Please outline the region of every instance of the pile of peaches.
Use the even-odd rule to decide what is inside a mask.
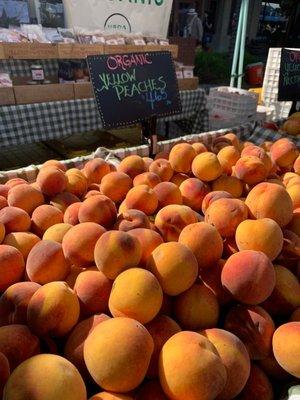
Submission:
[[[298,148],[286,138],[257,145],[248,142],[242,143],[233,133],[216,138],[211,149],[200,143],[178,143],[167,153],[160,153],[154,159],[131,154],[115,167],[101,158],[92,159],[79,169],[67,169],[60,161],[50,160],[42,166],[34,184],[19,178],[11,179],[0,186],[0,393],[4,400],[229,400],[270,400],[280,398],[300,377],[300,157]]]

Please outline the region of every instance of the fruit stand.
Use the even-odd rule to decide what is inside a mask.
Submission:
[[[290,361],[289,354],[299,359],[293,346],[299,334],[300,287],[296,271],[299,258],[298,216],[299,198],[299,152],[296,145],[284,137],[270,144],[267,134],[260,146],[248,143],[255,127],[250,123],[232,130],[223,130],[188,136],[157,143],[156,160],[149,159],[149,146],[111,151],[101,148],[89,157],[61,162],[52,160],[42,165],[3,175],[0,188],[3,207],[0,211],[0,224],[3,228],[3,240],[0,246],[0,269],[6,271],[6,260],[14,257],[15,269],[12,275],[2,275],[0,282],[3,293],[0,302],[0,351],[3,355],[3,367],[8,360],[14,370],[4,389],[4,399],[14,399],[14,391],[30,390],[37,383],[23,377],[34,369],[39,382],[51,378],[51,387],[43,387],[42,399],[54,390],[64,394],[64,398],[87,400],[86,389],[91,399],[185,399],[182,390],[191,390],[195,398],[201,399],[205,390],[213,400],[221,393],[228,393],[229,399],[241,392],[241,398],[282,399],[300,374],[298,364]],[[189,360],[210,359],[210,375],[213,382],[202,380],[203,364],[183,363],[187,356]],[[175,361],[178,365],[180,376],[185,376],[183,389],[176,381],[177,374],[171,373]],[[22,299],[26,292],[26,312],[20,312],[15,297]],[[57,374],[64,376],[71,386],[60,386]],[[13,359],[7,348],[8,344],[19,350]],[[107,364],[115,373],[115,379],[105,373]],[[129,371],[119,367],[133,358]],[[60,307],[61,318],[54,318],[54,307]],[[197,373],[197,385],[188,378]],[[130,245],[130,251],[123,249],[125,239]],[[17,335],[20,339],[17,343],[8,339]],[[54,295],[60,305],[50,304]],[[285,291],[284,281],[289,281],[289,291]],[[49,303],[47,310],[43,309],[43,300]],[[223,345],[232,350],[223,354]],[[23,279],[24,270],[30,281]],[[249,276],[241,271],[249,268]],[[22,383],[15,385],[22,376]]]
[[[0,173],[0,397],[5,400],[294,400],[299,393],[300,358],[300,136],[290,134],[300,121],[299,113],[291,114],[287,121],[273,122],[274,131],[256,122],[256,97],[241,91],[223,91],[224,98],[231,96],[231,115],[241,114],[248,123],[209,132],[205,97],[201,89],[179,92],[172,60],[169,86],[157,102],[155,110],[172,105],[173,98],[182,103],[182,112],[175,116],[163,117],[164,122],[185,118],[189,135],[163,141],[153,140],[142,146],[113,150],[100,147],[88,156],[65,160],[48,160],[43,164]],[[6,105],[0,106],[0,138],[3,146],[19,145],[97,128],[106,123],[98,101],[99,119],[94,98],[75,99],[75,83],[62,92],[69,99],[29,104]],[[141,96],[130,112],[142,104],[143,120],[136,118],[143,128],[155,122],[156,114],[146,114],[145,97]],[[16,47],[2,46],[1,58],[34,56]],[[83,47],[71,45],[67,56],[82,58]],[[58,46],[47,47],[54,62],[62,49]],[[132,103],[118,100],[124,116]],[[46,48],[42,45],[34,57],[47,56]],[[102,100],[91,72],[95,98]],[[223,100],[218,106],[228,112],[228,105]],[[116,103],[107,103],[113,110],[116,115]],[[158,139],[151,125],[151,139]],[[96,51],[107,51],[103,46]]]

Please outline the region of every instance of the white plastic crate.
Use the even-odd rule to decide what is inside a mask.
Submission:
[[[227,115],[231,118],[233,117],[236,123],[241,123],[251,121],[255,121],[258,99],[257,93],[252,93],[245,90],[235,88],[227,87],[218,87],[216,88],[212,88],[208,97],[208,107],[211,115],[218,113],[226,117]]]
[[[236,115],[228,112],[219,111],[215,110],[211,110],[209,114],[209,124],[210,130],[216,130],[228,128],[232,127],[237,125],[237,120]]]
[[[256,121],[261,123],[266,121],[267,120],[273,120],[273,110],[267,107],[260,105],[258,105],[257,110],[257,116]]]
[[[273,119],[278,119],[287,118],[289,114],[292,104],[292,102],[278,102],[278,89],[280,69],[281,57],[281,48],[270,48],[266,67],[263,85],[263,90],[262,97],[264,105],[269,108],[273,109]]]

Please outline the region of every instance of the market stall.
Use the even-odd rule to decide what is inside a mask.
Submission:
[[[261,132],[259,140],[264,139],[261,147],[248,143],[255,131],[254,123],[237,128],[193,135],[158,143],[155,151],[168,159],[149,159],[149,145],[113,151],[101,148],[88,157],[60,162],[51,160],[48,164],[2,174],[1,194],[12,185],[6,196],[12,210],[19,206],[24,217],[34,206],[32,232],[19,232],[32,237],[42,237],[27,254],[26,269],[33,283],[48,282],[36,287],[27,306],[26,322],[20,314],[13,321],[19,324],[0,327],[0,348],[10,360],[12,356],[6,351],[7,335],[17,334],[21,323],[30,325],[32,340],[43,340],[40,331],[49,333],[52,345],[62,339],[66,341],[60,356],[47,353],[35,356],[35,349],[29,349],[27,361],[23,362],[21,356],[13,358],[19,363],[4,388],[6,397],[16,389],[22,393],[40,385],[24,377],[23,370],[34,368],[40,382],[49,382],[49,371],[45,376],[43,367],[36,369],[36,364],[63,366],[59,380],[53,372],[51,387],[43,384],[42,391],[52,394],[53,390],[64,394],[64,399],[72,400],[75,391],[70,389],[72,396],[59,383],[62,375],[67,383],[76,381],[76,395],[81,390],[80,400],[99,392],[109,394],[107,383],[97,377],[105,372],[107,364],[118,371],[114,379],[106,378],[115,392],[136,400],[159,393],[168,400],[171,386],[175,394],[179,391],[171,376],[167,387],[161,371],[154,381],[147,378],[148,366],[143,367],[141,384],[133,383],[134,391],[128,386],[118,393],[120,382],[126,374],[119,366],[134,357],[128,378],[139,374],[135,367],[139,354],[134,351],[136,340],[146,344],[134,327],[150,332],[165,323],[171,331],[168,338],[154,345],[165,353],[172,340],[179,339],[176,357],[184,384],[200,398],[204,389],[215,400],[219,392],[227,387],[232,395],[257,393],[256,376],[260,379],[260,390],[271,399],[288,399],[287,394],[297,393],[298,359],[290,330],[298,337],[300,329],[297,302],[299,282],[293,271],[299,260],[297,213],[299,186],[297,180],[300,159],[297,146],[288,139],[270,143],[266,134]],[[128,269],[127,262],[129,255],[125,250],[119,265],[123,270],[113,279],[109,263],[116,258],[116,251],[108,239],[115,235],[114,241],[136,237],[146,254],[150,245],[142,236],[150,233],[160,240],[147,258],[148,268],[142,268],[143,263]],[[59,330],[64,319],[54,318],[54,326],[48,327],[47,321],[54,312],[40,309],[39,296],[51,301],[53,291],[61,308],[69,309],[68,302],[80,301],[77,309],[72,307],[73,319],[68,321],[69,333]],[[190,383],[191,372],[200,378],[207,373],[207,365],[203,371],[202,362],[191,365],[184,363],[188,352],[188,360],[215,357],[209,365],[212,382]],[[63,255],[59,270],[53,267],[47,246],[58,246]],[[163,293],[171,293],[176,306],[172,314],[167,307],[163,315],[159,314]],[[131,275],[123,288],[119,280],[131,273],[143,273],[142,284]],[[104,367],[100,358],[93,365],[95,346],[101,346],[101,356],[108,358]],[[268,367],[269,352],[273,351],[276,375],[280,374],[282,381],[275,379],[273,370]],[[152,265],[154,257],[157,268],[172,268],[172,277],[160,275]],[[236,369],[220,376],[229,362],[242,368],[237,380]],[[112,279],[115,287],[104,298],[103,285]],[[158,288],[164,285],[157,295],[148,281],[149,277],[157,279]],[[96,246],[91,244],[91,228],[99,230]],[[9,230],[5,208],[0,211],[0,219]],[[249,353],[261,358],[259,367],[250,362]],[[277,342],[260,345],[265,336],[274,336]],[[149,180],[148,185],[135,185],[131,189],[131,180]],[[70,260],[86,267],[73,266],[69,275],[69,266],[62,260]],[[277,168],[277,176],[270,175],[271,157]],[[210,344],[227,346],[226,356]],[[126,345],[128,330],[134,341],[133,348]],[[65,280],[67,293],[61,293],[59,279]],[[90,384],[90,378],[81,379],[86,374],[92,374],[98,384]],[[39,211],[54,212],[51,221]],[[119,300],[114,297],[118,290],[127,292]],[[83,333],[92,323],[99,324],[89,333]],[[289,293],[284,292],[285,278],[290,282]],[[134,299],[133,304],[123,309],[127,298]],[[291,163],[289,175],[285,174],[287,158]],[[90,217],[87,223],[81,213],[84,208]],[[98,269],[93,268],[87,258],[94,258]],[[79,309],[87,317],[78,323]],[[269,325],[267,331],[261,331],[259,322]],[[165,181],[155,184],[151,180],[156,176]],[[120,306],[122,315],[112,306],[116,301]],[[6,236],[5,243],[12,237],[18,237],[18,232]],[[179,262],[183,249],[186,258],[184,264]],[[233,248],[229,241],[235,238],[238,248]],[[149,230],[150,219],[158,231]],[[74,225],[68,225],[74,218],[82,219]],[[99,304],[97,294],[101,288],[103,295]],[[291,352],[297,357],[295,362],[288,359]],[[256,236],[248,233],[259,225]],[[192,267],[196,271],[193,278],[188,277]],[[113,181],[126,178],[130,183],[127,188],[124,181]],[[23,384],[15,385],[21,373]],[[57,222],[61,212],[65,223]],[[41,200],[38,193],[43,193],[47,201]],[[242,279],[235,279],[236,268]],[[286,343],[283,351],[280,344],[281,339]],[[138,291],[127,289],[136,284]],[[184,331],[177,330],[177,326],[186,326]],[[76,352],[84,343],[85,351]],[[198,265],[202,266],[198,283]],[[245,275],[245,269],[251,269],[250,276]],[[196,340],[196,352],[190,340]],[[164,371],[174,370],[166,364]],[[116,328],[115,321],[125,324]],[[145,348],[150,359],[152,350]],[[234,162],[235,176],[230,172]],[[255,217],[250,218],[247,206]],[[108,252],[108,264],[103,264]],[[116,351],[121,342],[122,352]],[[176,194],[177,200],[167,197]],[[26,251],[22,244],[18,251]],[[245,331],[245,323],[252,327]],[[22,342],[13,345],[22,348]],[[8,318],[4,311],[1,318]],[[205,343],[205,350],[198,344]],[[176,398],[182,399],[180,391]],[[121,244],[117,252],[123,251]],[[33,183],[29,185],[20,179]],[[68,192],[63,189],[66,183]]]
[[[96,104],[94,99],[84,99],[80,100],[74,100],[24,105],[0,106],[0,138],[2,146],[16,145],[61,138],[77,133],[83,133],[93,130],[102,128],[102,124],[96,108]],[[208,114],[206,106],[206,98],[204,90],[200,89],[180,92],[182,107],[182,113],[178,115],[164,118],[162,122],[169,122],[180,121],[183,126],[185,132],[195,133],[208,131]]]
[[[87,156],[66,160],[47,160],[44,164],[0,172],[0,396],[4,400],[199,400],[206,399],[297,400],[300,388],[300,132],[300,113],[294,113],[285,120],[259,123],[257,113],[257,96],[240,89],[221,87],[211,91],[209,102],[212,122],[226,125],[226,129],[209,130],[206,98],[202,89],[180,90],[179,76],[183,76],[185,67],[175,64],[170,52],[157,47],[152,51],[139,51],[134,47],[114,47],[110,53],[103,44],[89,51],[80,44],[64,48],[64,55],[80,59],[86,55],[89,81],[76,82],[76,77],[87,77],[84,66],[67,62],[62,67],[65,82],[47,83],[46,64],[39,62],[30,66],[32,85],[26,85],[28,69],[24,75],[21,62],[10,61],[9,57],[28,59],[29,55],[37,61],[41,55],[32,43],[26,43],[28,53],[20,46],[2,46],[0,57],[18,74],[18,64],[26,84],[5,87],[2,95],[12,89],[12,104],[0,106],[0,139],[2,146],[21,145],[101,128],[110,129],[138,124],[144,145],[113,150],[100,147]],[[166,122],[177,124],[186,135],[163,141],[158,141],[159,125]],[[51,50],[55,70],[60,46],[48,44],[39,48],[44,57]],[[247,20],[248,1],[244,0],[240,25]],[[81,19],[77,1],[72,3],[76,11],[72,18]],[[156,10],[164,3],[156,0],[150,4]],[[80,0],[90,6],[99,7],[99,2]],[[287,78],[284,90],[290,97],[290,82]],[[52,91],[51,99],[41,101],[48,90]],[[89,22],[89,13],[86,8],[83,18]],[[39,28],[25,28],[43,35]],[[79,84],[84,89],[79,97]],[[246,34],[240,33],[242,44]],[[98,23],[93,14],[92,23]]]
[[[0,60],[0,70],[7,74],[11,77],[14,86],[0,88],[0,136],[3,146],[15,145],[61,138],[74,134],[103,128],[93,97],[92,84],[85,79],[89,76],[84,74],[85,62],[82,58],[92,54],[101,54],[137,52],[171,51],[173,58],[177,57],[178,50],[177,46],[164,44],[143,46],[127,45],[61,44],[42,44],[20,43],[18,44],[2,44],[2,60]],[[204,90],[198,88],[198,81],[189,71],[185,72],[181,70],[181,76],[179,80],[179,86],[182,105],[182,113],[160,120],[159,125],[162,132],[166,130],[164,123],[177,121],[180,133],[191,133],[204,132],[208,130],[208,114],[206,106],[206,98]],[[29,85],[32,81],[32,66],[39,66],[44,78],[44,85]],[[66,76],[70,71],[62,75],[61,70],[69,67],[72,71],[72,65],[75,76],[79,74],[81,79],[77,80],[71,75],[68,82]]]

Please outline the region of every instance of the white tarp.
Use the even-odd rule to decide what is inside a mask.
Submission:
[[[149,34],[153,34],[158,35],[165,39],[167,35],[169,22],[172,5],[172,0],[63,0],[65,11],[66,24],[68,28],[78,27],[89,28],[93,29],[97,28],[105,30]]]

